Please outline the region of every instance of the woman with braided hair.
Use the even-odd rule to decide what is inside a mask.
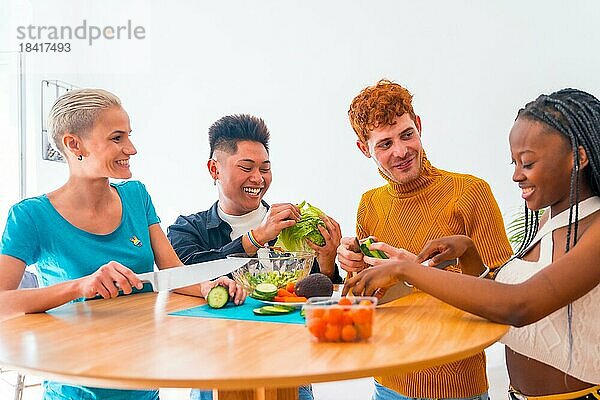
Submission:
[[[373,244],[370,248],[384,251],[390,255],[389,260],[366,259],[374,268],[368,268],[347,282],[346,292],[352,286],[354,293],[372,294],[379,288],[385,289],[400,281],[409,282],[424,291],[452,305],[495,322],[513,325],[501,340],[506,346],[506,358],[511,386],[509,392],[512,399],[600,399],[600,274],[600,247],[597,242],[600,232],[600,103],[596,97],[579,90],[566,89],[547,95],[542,95],[519,111],[509,137],[514,173],[512,178],[521,188],[527,211],[526,239],[515,256],[504,265],[493,280],[470,276],[486,270],[472,241],[466,236],[455,236],[433,240],[425,245],[416,262],[431,258],[430,266],[458,256],[464,274],[455,274],[433,268],[424,268],[417,263],[402,262],[398,250],[384,243]],[[537,211],[546,208],[538,228]]]

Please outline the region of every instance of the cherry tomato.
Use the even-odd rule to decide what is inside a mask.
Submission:
[[[369,323],[357,324],[356,327],[359,337],[363,339],[367,339],[371,337],[372,333],[372,325],[369,321]]]
[[[335,307],[331,307],[326,310],[324,315],[323,318],[327,320],[327,322],[331,324],[335,324],[339,325],[342,321],[343,311],[341,308]]]
[[[311,318],[307,324],[307,326],[312,335],[316,337],[317,339],[321,340],[325,337],[325,333],[326,323],[322,320],[319,318]]]
[[[350,299],[346,297],[343,297],[339,299],[338,304],[344,306],[348,306],[353,304],[351,300]]]
[[[325,339],[328,341],[332,342],[336,342],[340,341],[341,333],[341,328],[339,325],[335,324],[328,323],[325,330]]]
[[[285,290],[292,294],[296,293],[295,292],[295,282],[288,282],[285,288]]]
[[[357,338],[357,332],[356,328],[352,325],[344,325],[342,329],[341,334],[342,340],[346,342],[352,342],[356,340]]]
[[[372,311],[371,309],[361,308],[356,308],[351,311],[351,314],[352,318],[356,324],[361,324],[365,323],[373,321],[372,320]]]
[[[353,324],[354,321],[352,317],[351,311],[347,310],[345,310],[344,312],[343,310],[342,321],[342,325],[349,325]]]

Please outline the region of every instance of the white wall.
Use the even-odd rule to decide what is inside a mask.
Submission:
[[[131,21],[146,28],[147,38],[140,41],[98,41],[92,46],[74,40],[71,54],[29,54],[27,58],[29,99],[28,126],[31,171],[28,192],[32,195],[51,190],[66,180],[66,166],[39,160],[39,80],[60,79],[76,85],[107,88],[120,96],[132,120],[133,139],[140,151],[132,163],[134,178],[143,180],[149,188],[165,229],[179,213],[191,213],[208,207],[217,196],[204,166],[208,155],[207,129],[217,118],[230,113],[252,113],[263,117],[271,129],[274,183],[266,197],[268,202],[309,200],[339,220],[346,235],[353,232],[356,206],[363,190],[383,184],[373,164],[359,153],[346,115],[349,103],[359,90],[384,76],[405,85],[415,94],[414,105],[424,124],[423,141],[431,162],[440,168],[475,174],[489,181],[503,211],[522,204],[512,180],[507,134],[518,109],[541,93],[573,85],[600,96],[600,51],[600,3],[594,0],[571,2],[550,0],[530,1],[287,1],[151,2],[9,0],[0,4],[1,47],[16,48],[16,25],[80,25],[84,18],[92,25],[119,25]]]

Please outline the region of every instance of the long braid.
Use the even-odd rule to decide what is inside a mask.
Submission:
[[[537,211],[532,211],[528,209],[526,203],[524,205],[524,233],[523,238],[517,250],[513,256],[502,265],[495,270],[495,275],[505,266],[509,264],[512,260],[522,258],[528,250],[528,248],[537,233],[539,225],[539,217],[540,213]]]
[[[515,258],[522,258],[537,233],[539,225],[539,213],[536,211],[532,211],[528,209],[526,203],[524,206],[524,234],[523,239],[517,250],[511,260]]]
[[[568,139],[571,145],[573,155],[574,165],[571,175],[569,197],[569,221],[566,240],[565,253],[577,244],[579,213],[580,189],[580,166],[579,147],[582,146],[586,152],[589,164],[583,174],[594,195],[600,195],[600,101],[588,93],[574,89],[564,89],[549,95],[542,95],[519,111],[517,118],[529,118],[540,121],[557,131]],[[569,365],[566,372],[570,370],[572,362],[572,349],[573,343],[572,324],[573,308],[571,302],[567,307],[567,315],[569,350]],[[526,241],[525,239],[516,256],[522,257],[527,245],[523,245]],[[526,232],[526,239],[531,240]]]

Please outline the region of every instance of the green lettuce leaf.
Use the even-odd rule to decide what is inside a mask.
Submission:
[[[325,226],[325,224],[319,216],[324,214],[321,210],[304,201],[298,205],[301,213],[301,219],[294,225],[281,231],[277,241],[288,251],[313,251],[306,243],[305,238],[319,246],[323,246],[326,242],[318,229],[318,225]]]

